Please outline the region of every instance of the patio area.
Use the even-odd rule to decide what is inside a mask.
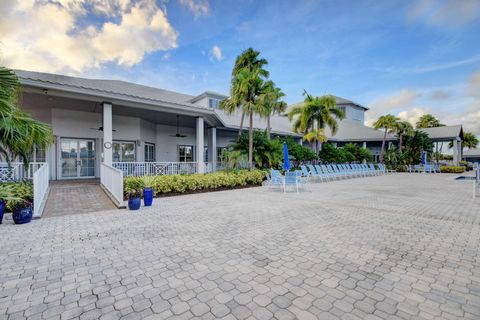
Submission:
[[[72,215],[36,220],[27,225],[0,225],[0,319],[191,319],[344,319],[480,319],[480,198],[472,199],[472,181],[454,181],[454,174],[392,174],[378,177],[344,180],[321,184],[309,184],[309,190],[298,194],[255,188],[156,199],[154,206],[135,213],[124,210]]]

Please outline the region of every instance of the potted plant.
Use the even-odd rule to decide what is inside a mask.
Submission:
[[[127,192],[128,202],[128,206],[130,210],[137,210],[140,208],[141,204],[141,191],[137,189],[132,189]]]
[[[2,224],[2,222],[7,203],[5,202],[9,201],[14,202],[12,201],[17,201],[21,200],[20,198],[16,197],[13,196],[13,194],[10,189],[8,189],[5,187],[1,188],[0,189],[0,224]]]
[[[28,200],[22,199],[18,200],[13,202],[13,210],[12,217],[16,225],[17,224],[22,224],[29,223],[31,220],[33,215],[32,202]]]
[[[142,178],[144,186],[143,193],[144,205],[147,206],[151,206],[153,201],[154,192],[153,185],[155,178],[154,176],[144,176]]]

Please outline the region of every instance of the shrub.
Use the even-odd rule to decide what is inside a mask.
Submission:
[[[465,167],[461,166],[441,166],[440,169],[442,173],[462,173],[465,171]]]
[[[155,195],[173,193],[182,193],[203,190],[212,190],[226,188],[232,188],[250,185],[260,185],[264,178],[264,172],[257,170],[251,171],[241,170],[230,172],[220,172],[205,174],[179,175],[165,175],[152,177],[151,184]],[[128,194],[143,187],[143,179],[139,177],[127,177],[124,181],[124,193]]]
[[[6,211],[8,212],[12,211],[14,206],[20,201],[33,202],[33,185],[31,181],[22,181],[20,182],[16,182],[0,183],[0,194],[7,194],[11,197],[21,199],[16,201],[14,200],[10,201],[6,200]]]

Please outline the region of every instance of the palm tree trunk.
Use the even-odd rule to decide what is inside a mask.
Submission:
[[[267,118],[267,131],[266,129],[267,135],[267,139],[270,140],[270,115],[268,115]]]
[[[243,109],[242,112],[240,124],[240,126],[238,134],[239,138],[242,134],[243,128],[245,115],[245,111]]]
[[[249,118],[249,150],[248,154],[249,168],[251,170],[253,170],[253,113],[254,112],[250,111]]]
[[[402,146],[403,142],[402,140],[403,136],[404,135],[400,134],[399,139],[399,151],[402,152]]]
[[[382,142],[381,152],[380,157],[380,162],[383,163],[384,161],[383,162],[385,147],[385,145],[387,133],[387,129],[385,128],[384,136]]]

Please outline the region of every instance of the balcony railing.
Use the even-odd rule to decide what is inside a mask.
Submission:
[[[42,162],[33,162],[29,164],[28,168],[25,168],[24,164],[20,162],[12,162],[9,164],[5,162],[0,162],[0,182],[10,182],[17,181],[25,179],[29,179],[29,180],[33,179],[35,172],[46,163]]]
[[[162,175],[185,174],[192,174],[197,173],[197,162],[114,162],[112,166],[122,171],[124,176],[151,176]]]

